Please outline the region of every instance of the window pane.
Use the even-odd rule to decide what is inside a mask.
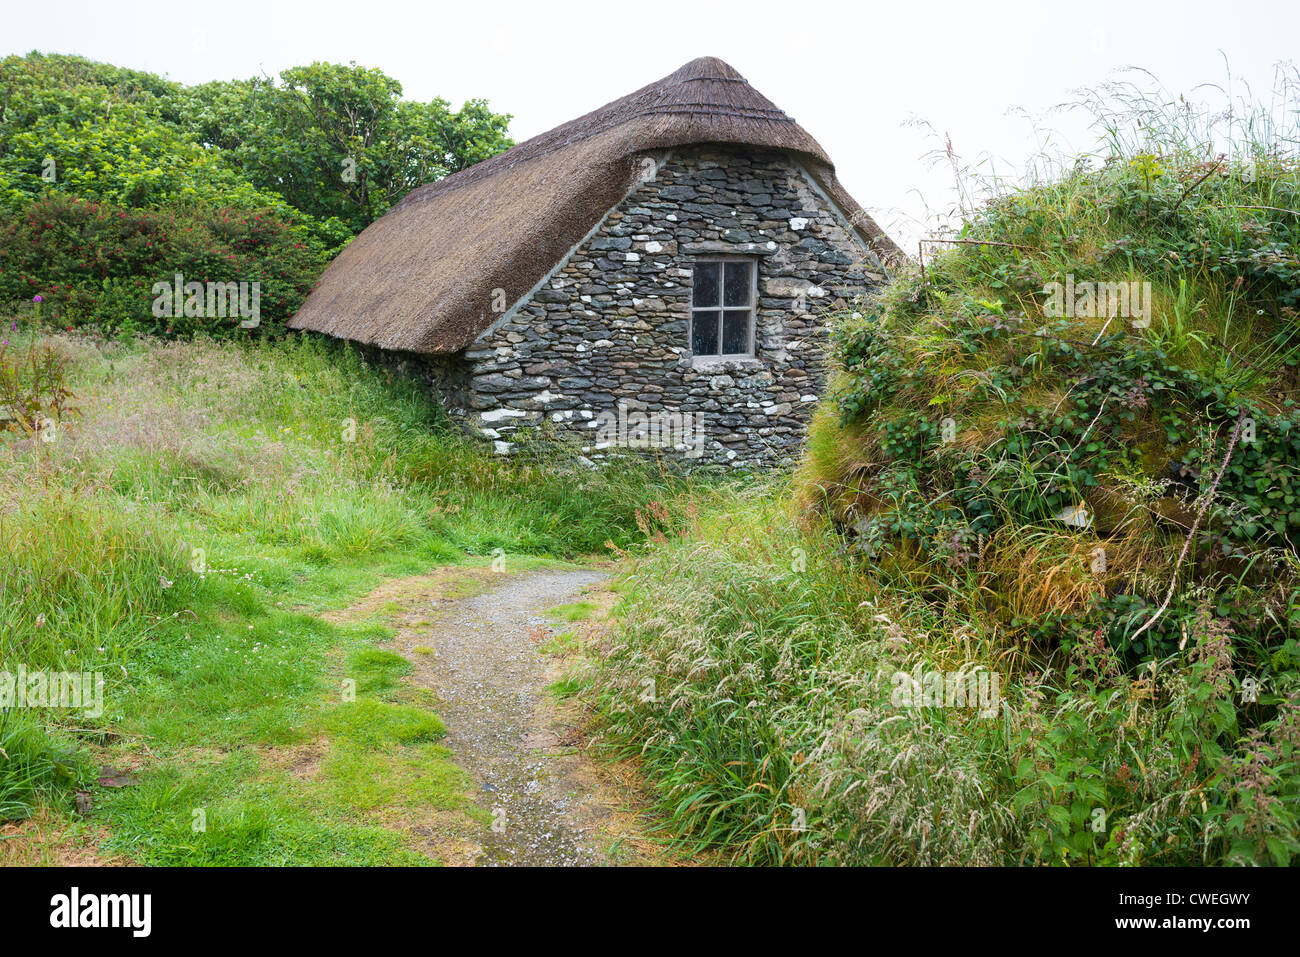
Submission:
[[[744,306],[750,303],[752,263],[747,262],[730,262],[725,264],[724,306]]]
[[[715,355],[719,353],[718,344],[718,323],[719,313],[715,310],[709,311],[698,311],[693,314],[692,331],[692,352],[696,355]]]
[[[722,354],[746,354],[749,350],[749,326],[750,314],[748,310],[738,311],[731,310],[724,312]]]
[[[693,305],[697,307],[716,307],[719,303],[719,292],[721,263],[697,263],[694,268],[693,275]]]

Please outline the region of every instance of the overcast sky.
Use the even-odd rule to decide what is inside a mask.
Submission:
[[[1300,37],[1300,2],[1266,2],[979,2],[733,2],[560,2],[501,0],[442,2],[223,0],[218,2],[63,0],[57,4],[1,0],[0,53],[63,52],[163,74],[185,83],[246,77],[320,60],[375,66],[401,82],[407,98],[488,99],[495,110],[513,114],[512,133],[518,142],[650,83],[698,55],[720,56],[822,143],[850,192],[897,238],[911,245],[926,232],[926,211],[950,208],[952,173],[931,167],[923,156],[940,144],[921,120],[969,158],[992,154],[1004,170],[1020,169],[1034,149],[1035,136],[1021,112],[1036,116],[1131,65],[1148,69],[1174,93],[1227,80],[1225,57],[1234,77],[1262,93],[1271,88],[1274,64],[1295,56]],[[1044,121],[1065,148],[1091,145],[1083,117],[1057,114]]]

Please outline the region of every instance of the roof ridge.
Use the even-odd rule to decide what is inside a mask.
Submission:
[[[722,60],[706,57],[691,61],[672,73],[633,92],[541,133],[504,152],[435,182],[418,187],[396,204],[398,208],[458,189],[481,179],[516,167],[604,133],[642,117],[657,115],[711,115],[744,119],[758,119],[798,127],[795,120],[756,90],[748,81]],[[707,82],[737,84],[750,90],[769,105],[749,105],[733,102],[714,104],[700,100],[663,102],[665,93],[686,85]],[[690,66],[701,61],[716,61],[737,75],[732,76],[717,74],[679,75]],[[572,127],[571,135],[544,139]]]

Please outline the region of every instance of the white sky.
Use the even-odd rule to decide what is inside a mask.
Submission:
[[[848,190],[897,238],[911,247],[927,232],[927,210],[947,209],[952,201],[952,175],[921,158],[940,143],[914,120],[950,136],[958,154],[995,156],[1000,170],[1019,170],[1036,147],[1030,125],[1017,111],[1038,115],[1127,66],[1144,66],[1174,93],[1226,80],[1225,55],[1234,75],[1262,94],[1271,89],[1274,63],[1294,57],[1300,37],[1300,3],[1290,0],[1252,2],[978,2],[883,3],[797,0],[569,2],[378,0],[221,0],[217,2],[62,0],[58,3],[0,0],[0,55],[33,51],[72,53],[169,76],[184,83],[245,77],[320,60],[375,66],[401,82],[407,99],[487,97],[495,111],[513,113],[512,134],[518,142],[654,81],[696,56],[714,55],[728,62],[823,144]],[[1091,146],[1082,118],[1057,114],[1044,125],[1065,134],[1062,146]]]

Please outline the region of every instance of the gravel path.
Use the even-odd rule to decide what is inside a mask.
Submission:
[[[574,749],[562,747],[545,707],[546,687],[556,679],[554,663],[538,650],[536,628],[549,622],[546,609],[578,600],[582,589],[605,578],[599,572],[547,570],[505,577],[483,594],[458,601],[435,621],[431,631],[418,634],[418,644],[435,652],[416,655],[419,681],[437,691],[453,759],[473,775],[482,790],[479,802],[493,813],[493,826],[484,833],[478,865],[554,865],[598,864],[602,857],[591,832],[591,808],[580,807],[582,795],[574,791]]]

